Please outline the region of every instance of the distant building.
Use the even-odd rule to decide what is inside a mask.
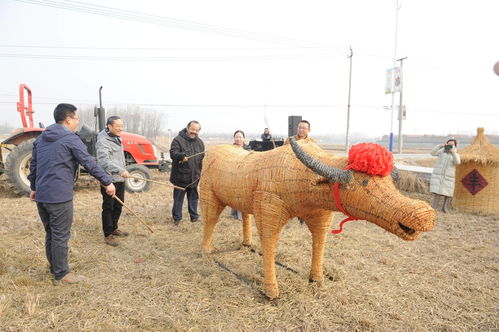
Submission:
[[[406,149],[430,149],[439,144],[443,144],[445,142],[451,137],[455,138],[458,142],[458,150],[466,146],[470,145],[473,138],[473,136],[465,135],[454,135],[451,134],[447,135],[403,135],[403,147]],[[490,143],[499,147],[499,135],[487,135]],[[381,139],[376,142],[381,145],[387,147],[389,146],[389,135],[384,135]],[[397,146],[398,136],[394,136],[394,141],[395,149]]]

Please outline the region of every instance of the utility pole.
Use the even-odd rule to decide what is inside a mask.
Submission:
[[[351,87],[352,67],[352,63],[353,51],[351,45],[350,48],[350,55],[346,57],[350,59],[349,84],[348,96],[347,115],[347,120],[346,135],[345,152],[347,152],[348,154],[349,146],[349,132],[350,112],[350,107],[351,91]]]
[[[395,27],[395,36],[394,51],[393,64],[393,68],[397,67],[396,66],[397,49],[398,29],[398,13],[401,6],[399,6],[399,0],[396,0],[396,6]],[[392,90],[391,103],[391,109],[390,130],[390,134],[389,151],[393,153],[393,143],[394,137],[393,133],[394,115],[394,94]]]
[[[398,153],[401,154],[402,152],[402,146],[403,142],[402,135],[403,111],[404,107],[403,106],[403,80],[404,82],[403,75],[403,60],[407,59],[407,57],[402,58],[396,61],[400,61],[400,89],[399,96],[400,94],[399,109],[399,123],[398,144]]]

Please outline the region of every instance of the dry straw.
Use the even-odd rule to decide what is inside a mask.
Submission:
[[[461,164],[456,167],[456,185],[454,195],[453,205],[461,212],[486,214],[499,214],[499,149],[490,143],[484,134],[484,128],[478,128],[476,136],[470,145],[460,151],[461,160]]]
[[[396,182],[397,188],[400,190],[408,192],[414,192],[424,194],[429,194],[429,185],[428,181],[419,176],[413,172],[401,170],[399,173],[399,178]]]
[[[499,222],[493,217],[455,213],[438,215],[438,227],[417,241],[406,243],[368,222],[347,222],[345,231],[339,236],[327,235],[324,258],[324,273],[327,278],[321,285],[308,283],[312,242],[309,231],[295,219],[289,221],[280,234],[276,259],[299,272],[295,273],[276,266],[281,292],[279,300],[269,301],[259,294],[264,282],[261,256],[248,250],[236,250],[240,245],[241,222],[230,218],[228,208],[223,212],[217,225],[214,242],[222,253],[215,255],[216,259],[252,283],[250,287],[215,264],[211,256],[198,254],[203,224],[188,222],[174,228],[165,201],[172,199],[163,186],[152,186],[150,191],[128,197],[133,209],[154,226],[154,236],[134,220],[135,216],[125,211],[120,220],[131,235],[121,240],[119,247],[110,247],[102,242],[101,209],[102,199],[98,185],[79,186],[75,193],[74,214],[69,261],[75,272],[88,278],[80,285],[53,286],[45,255],[43,226],[39,219],[35,205],[26,198],[19,198],[9,191],[5,180],[0,175],[0,331],[279,331],[494,331],[499,327],[497,286]],[[39,302],[31,316],[26,313],[26,293],[39,295]],[[169,174],[153,170],[155,180],[167,182]],[[255,250],[261,252],[254,222],[252,223]],[[430,199],[429,195],[409,194],[414,198]],[[341,220],[339,214],[333,221],[334,226]]]
[[[281,230],[290,218],[299,217],[305,221],[312,235],[313,243],[312,264],[309,277],[311,281],[323,281],[323,256],[325,240],[330,227],[334,211],[339,211],[333,195],[333,183],[341,183],[339,199],[345,211],[356,218],[370,221],[390,232],[406,240],[413,240],[419,237],[420,232],[431,230],[434,225],[435,212],[427,203],[405,197],[396,189],[390,176],[371,176],[366,173],[344,169],[347,164],[347,158],[337,158],[328,154],[313,142],[304,140],[296,142],[291,139],[291,143],[267,152],[249,152],[232,145],[218,146],[211,150],[204,161],[201,179],[201,211],[205,222],[202,248],[206,252],[210,252],[213,238],[213,231],[222,210],[226,205],[243,212],[243,243],[251,246],[251,231],[248,214],[254,215],[261,242],[264,260],[264,286],[266,295],[274,299],[279,293],[274,267],[276,244]],[[360,159],[349,158],[348,165],[369,165],[367,158],[363,164]],[[371,169],[381,169],[386,163],[380,162]],[[376,151],[370,156],[385,156],[382,151]],[[371,150],[364,150],[359,158],[367,156]]]

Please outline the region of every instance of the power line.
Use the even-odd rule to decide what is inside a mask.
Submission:
[[[332,104],[315,105],[299,104],[294,105],[292,104],[277,104],[271,105],[265,104],[176,104],[154,103],[137,103],[115,102],[111,101],[106,103],[113,106],[106,106],[110,108],[121,105],[152,107],[200,108],[211,108],[215,107],[224,108],[263,108],[264,106],[268,108],[312,108],[316,109],[327,108],[343,108],[348,105]],[[419,109],[411,109],[411,112],[422,113],[434,113],[458,115],[489,116],[487,117],[499,117],[499,114],[477,113],[466,113],[446,111],[425,110]],[[381,106],[376,106],[356,105],[352,104],[351,107],[357,109],[378,109],[376,110],[384,111]],[[98,102],[75,102],[75,104],[86,106],[91,105],[96,105]],[[36,102],[36,104],[45,105],[52,105],[60,103],[58,102]],[[0,101],[0,104],[16,104],[18,101]],[[67,99],[71,99],[69,98],[36,97],[39,98],[52,99],[56,100]]]
[[[116,18],[129,21],[133,21],[171,27],[175,27],[189,30],[222,35],[238,38],[288,45],[306,47],[327,46],[324,44],[305,41],[286,37],[270,35],[270,34],[252,32],[239,29],[226,28],[221,26],[212,25],[149,14],[115,8],[76,1],[68,0],[64,2],[51,0],[12,0],[14,1],[67,10],[84,13]]]
[[[225,50],[234,51],[263,50],[276,50],[274,51],[285,50],[310,49],[316,50],[321,49],[329,49],[344,48],[344,46],[316,47],[312,48],[297,47],[106,47],[84,46],[57,46],[35,45],[16,45],[9,44],[5,45],[0,45],[0,47],[7,48],[23,48],[46,49],[75,49],[82,50],[80,49],[89,50],[134,50],[157,51],[197,51],[227,51]]]
[[[335,46],[324,43],[310,42],[292,38],[261,33],[206,24],[190,21],[175,19],[167,17],[138,12],[111,7],[97,5],[83,2],[67,0],[65,2],[50,0],[12,0],[14,1],[67,10],[110,17],[126,20],[159,25],[209,33],[220,34],[233,37],[293,46],[292,48],[313,49],[347,48],[347,45]],[[359,56],[371,57],[383,59],[391,59],[391,56],[368,53],[364,53],[361,49]],[[122,47],[115,48],[89,47],[86,49],[135,49]],[[134,48],[137,50],[161,50],[161,48]],[[85,47],[51,47],[54,48],[66,48],[85,49]],[[9,47],[26,47],[13,45]],[[212,48],[196,48],[207,50]],[[171,50],[176,48],[162,48]],[[37,46],[41,48],[47,48],[49,47]]]
[[[154,107],[171,107],[200,108],[211,108],[216,107],[233,108],[237,107],[244,108],[262,108],[265,106],[262,104],[175,104],[153,103],[137,103],[115,102],[111,101],[106,103],[112,106],[106,106],[110,108],[121,105],[135,106]],[[303,107],[312,108],[335,108],[344,107],[344,105],[306,105],[300,104],[296,105],[290,104],[277,104],[273,105],[266,105],[266,107],[271,108],[299,108],[297,107],[305,108]],[[75,102],[75,104],[82,105],[96,105],[98,102],[85,102],[79,103]],[[36,104],[47,105],[51,105],[59,103],[57,102],[36,102]],[[17,103],[17,101],[0,101],[0,104],[13,104]],[[69,99],[67,98],[37,97],[37,98],[54,99],[54,100]]]
[[[148,56],[106,56],[84,55],[65,55],[43,54],[2,53],[1,53],[0,52],[0,57],[17,59],[21,58],[30,59],[68,60],[103,61],[218,61],[241,60],[263,60],[286,59],[320,58],[330,58],[338,55],[318,54],[291,54],[269,55],[242,55],[220,56],[162,56],[156,57]]]
[[[284,47],[110,47],[88,46],[64,46],[32,45],[23,45],[7,44],[5,45],[0,45],[0,48],[48,49],[65,50],[101,50],[110,51],[119,50],[142,51],[274,51],[297,50],[324,50],[329,52],[333,52],[333,49],[342,49],[347,47],[343,45],[339,46],[309,47],[292,46]],[[361,53],[364,51],[360,51],[360,56],[384,59],[391,59],[390,56],[368,53]],[[334,54],[342,55],[345,53],[341,51],[335,51]]]

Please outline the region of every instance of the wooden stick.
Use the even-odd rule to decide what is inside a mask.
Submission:
[[[190,156],[187,156],[187,159],[190,159],[192,157],[203,154],[207,151],[201,151],[203,152],[196,153]]]
[[[124,202],[115,195],[112,196],[112,197],[117,200],[120,204],[126,208],[142,222],[148,229],[152,234],[153,232],[153,231],[138,215],[126,205],[125,206]]]
[[[174,188],[182,190],[185,190],[185,188],[174,185],[170,184],[172,183],[161,182],[150,179],[140,177],[131,175],[128,177],[144,181],[147,181],[163,185],[167,185],[168,186],[172,185],[173,187]]]
[[[206,151],[201,151],[203,152],[196,153],[192,155],[188,156],[185,157],[188,159],[189,159],[195,156],[206,153]],[[180,164],[182,161],[179,161]]]

